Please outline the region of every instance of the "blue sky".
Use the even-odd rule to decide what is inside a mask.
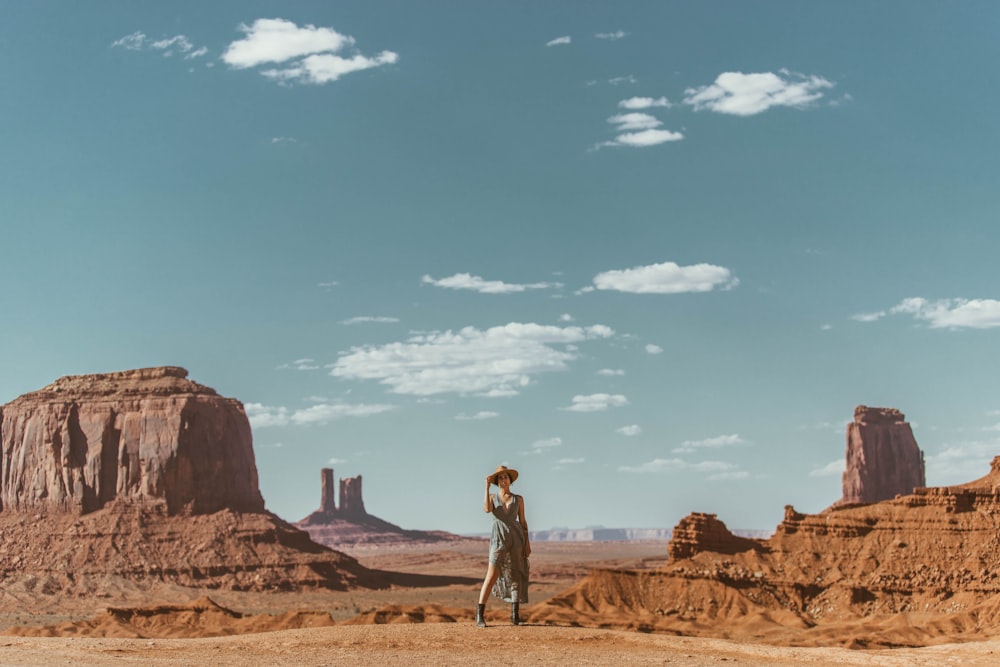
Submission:
[[[244,402],[252,422],[261,488],[269,509],[294,522],[319,506],[319,468],[333,466],[338,477],[363,474],[367,510],[401,526],[481,533],[489,528],[480,508],[483,479],[500,462],[518,468],[531,528],[606,526],[671,527],[689,511],[713,511],[732,528],[773,528],[787,504],[816,512],[840,497],[845,425],[857,404],[894,407],[906,413],[927,459],[928,484],[940,485],[978,478],[1000,450],[998,213],[1000,10],[995,3],[463,2],[7,3],[0,22],[0,182],[2,216],[0,402],[69,375],[160,365],[184,365],[193,379]]]

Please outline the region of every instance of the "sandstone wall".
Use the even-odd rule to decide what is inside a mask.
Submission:
[[[92,512],[112,502],[165,503],[169,512],[211,513],[226,508],[241,511],[264,511],[264,502],[259,490],[250,426],[241,403],[187,379],[185,368],[162,367],[113,373],[64,377],[43,389],[21,396],[0,408],[0,441],[3,447],[0,462],[0,508],[5,512]]]

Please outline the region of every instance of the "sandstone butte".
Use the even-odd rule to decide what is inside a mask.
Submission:
[[[817,514],[803,514],[786,505],[784,518],[769,539],[735,537],[715,514],[691,513],[674,528],[667,566],[652,570],[597,569],[572,588],[531,609],[530,621],[548,623],[573,621],[583,626],[624,628],[790,645],[844,645],[854,647],[916,646],[1000,636],[1000,456],[993,458],[986,476],[960,486],[901,488],[887,469],[907,468],[907,482],[923,478],[923,458],[898,410],[859,408],[848,430],[848,471],[843,478],[846,499],[859,489],[883,496],[882,482],[901,493],[880,502],[839,502]]]
[[[184,368],[158,367],[111,373],[63,377],[45,388],[21,396],[0,407],[3,458],[0,462],[0,584],[30,577],[32,586],[52,591],[94,592],[101,577],[116,577],[151,585],[158,582],[235,590],[288,590],[310,587],[338,589],[387,586],[382,575],[366,569],[351,557],[313,542],[305,533],[266,510],[259,488],[250,427],[242,404],[188,379]]]

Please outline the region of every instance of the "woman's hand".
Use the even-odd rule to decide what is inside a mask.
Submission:
[[[486,477],[485,481],[486,483],[486,488],[488,489],[491,485],[491,481],[489,477]]]

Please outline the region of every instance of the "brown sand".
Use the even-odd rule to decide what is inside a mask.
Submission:
[[[87,665],[331,665],[494,664],[498,655],[517,656],[519,662],[542,665],[582,664],[733,665],[1000,665],[1000,639],[886,650],[857,650],[829,647],[791,647],[620,630],[538,625],[510,626],[503,604],[491,600],[488,615],[490,628],[477,629],[472,622],[472,611],[485,565],[485,544],[480,540],[455,545],[359,549],[350,552],[368,567],[396,571],[394,587],[388,590],[324,591],[301,593],[244,593],[162,586],[147,591],[115,580],[104,582],[101,598],[49,596],[37,582],[15,582],[0,592],[0,628],[51,636],[0,636],[0,665]],[[656,568],[665,563],[665,543],[536,543],[532,560],[532,599],[525,609],[529,618],[533,607],[579,581],[592,567]],[[193,601],[206,594],[219,606],[204,600]]]

